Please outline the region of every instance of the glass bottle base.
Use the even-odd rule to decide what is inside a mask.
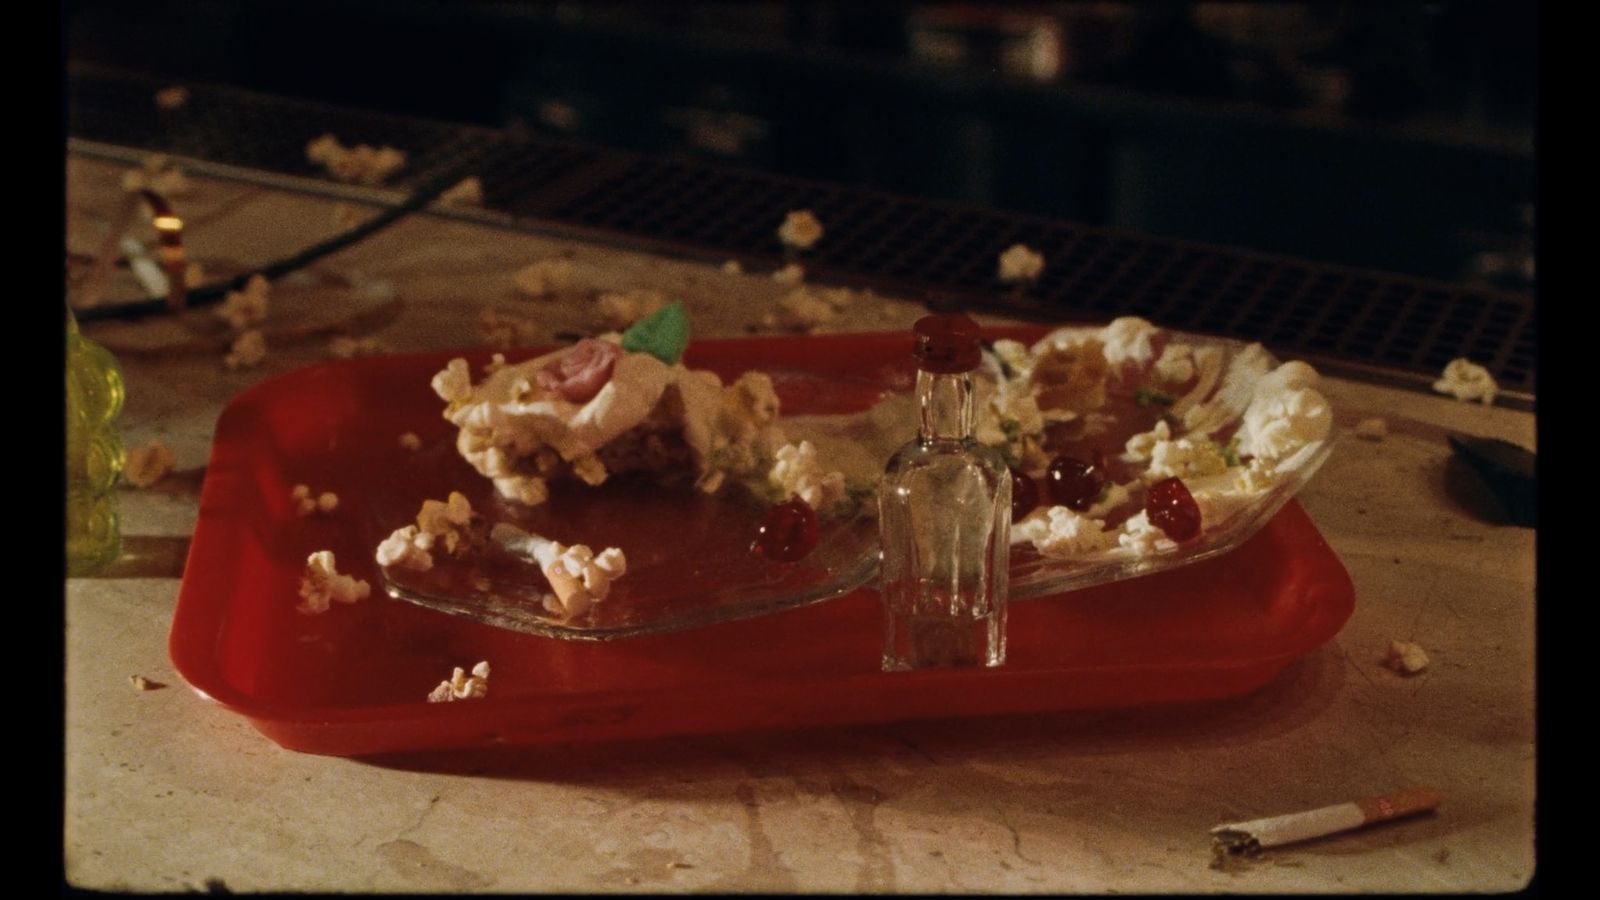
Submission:
[[[900,671],[944,667],[996,667],[1004,664],[1006,655],[1004,608],[985,617],[959,617],[942,614],[928,615],[901,615],[886,613],[886,640],[882,664],[883,671]]]

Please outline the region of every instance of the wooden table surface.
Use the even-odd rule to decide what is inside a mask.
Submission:
[[[750,275],[727,275],[716,265],[420,214],[316,265],[312,283],[276,285],[267,359],[259,368],[227,371],[218,335],[185,331],[169,320],[89,323],[85,334],[117,350],[128,388],[121,433],[130,448],[161,439],[176,452],[177,470],[153,489],[120,491],[127,556],[98,577],[67,580],[65,871],[70,884],[97,889],[402,891],[1120,892],[1436,892],[1513,890],[1534,873],[1534,531],[1484,521],[1480,496],[1449,464],[1448,432],[1500,437],[1533,447],[1534,415],[1330,378],[1324,386],[1342,425],[1381,415],[1391,431],[1383,442],[1346,442],[1300,498],[1355,580],[1356,612],[1338,636],[1249,697],[1187,706],[680,739],[456,758],[417,769],[289,752],[185,687],[167,659],[166,642],[215,422],[226,401],[255,381],[327,358],[334,333],[375,334],[395,353],[482,345],[478,316],[486,305],[529,320],[528,342],[599,330],[590,292],[652,287],[685,298],[700,336],[738,335],[757,325],[781,291],[753,260]],[[266,262],[336,232],[342,210],[329,198],[191,174],[191,192],[172,199],[189,226],[189,252],[213,271]],[[1445,801],[1437,814],[1272,851],[1237,865],[1213,869],[1208,830],[1216,824],[1306,809],[1416,785],[1437,787]],[[68,250],[92,252],[120,200],[123,164],[73,155],[68,164]],[[510,276],[523,264],[561,254],[577,265],[573,297],[549,303],[517,298]],[[825,331],[905,329],[923,310],[912,302],[860,294]],[[1433,663],[1407,678],[1381,665],[1392,638],[1421,642]],[[169,686],[136,691],[132,674]]]

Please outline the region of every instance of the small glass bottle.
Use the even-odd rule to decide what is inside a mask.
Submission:
[[[66,463],[67,575],[72,576],[91,574],[121,555],[120,524],[116,485],[125,464],[124,447],[114,422],[124,402],[124,382],[115,358],[106,349],[82,336],[69,308],[66,318]]]
[[[889,460],[879,488],[881,559],[880,585],[885,617],[884,671],[895,671],[944,666],[999,666],[1005,662],[1011,479],[1004,464],[975,441],[972,374],[981,361],[978,324],[964,315],[937,315],[921,318],[914,327],[920,421],[919,435]]]

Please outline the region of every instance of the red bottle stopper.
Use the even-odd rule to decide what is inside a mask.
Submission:
[[[916,322],[914,328],[915,343],[913,354],[920,369],[935,374],[956,374],[974,370],[981,363],[980,332],[978,324],[964,314],[939,314],[923,317]]]

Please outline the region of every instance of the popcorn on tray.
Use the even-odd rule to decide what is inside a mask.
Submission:
[[[302,517],[318,514],[329,514],[336,510],[339,504],[339,497],[334,492],[323,492],[314,496],[309,486],[304,484],[297,484],[292,489],[291,496],[295,502],[297,514]]]
[[[376,549],[375,558],[381,566],[424,571],[430,570],[435,562],[433,554],[437,551],[450,556],[462,556],[475,542],[470,528],[475,516],[470,503],[461,492],[452,492],[446,501],[424,500],[414,524],[395,529]]]
[[[433,703],[482,698],[486,696],[490,671],[490,667],[487,661],[481,661],[474,666],[469,674],[460,667],[454,667],[450,680],[442,681],[428,696],[426,701]]]
[[[1469,359],[1462,358],[1451,361],[1445,368],[1440,378],[1433,383],[1433,389],[1437,392],[1450,395],[1461,401],[1479,400],[1483,405],[1492,405],[1499,388],[1491,374],[1485,367],[1472,363]]]
[[[301,602],[297,608],[306,614],[321,614],[329,609],[331,602],[352,604],[369,596],[371,587],[366,581],[339,573],[336,568],[336,559],[331,551],[324,550],[310,554],[299,590]]]
[[[769,480],[778,490],[783,497],[798,496],[814,510],[822,511],[846,496],[845,476],[839,471],[826,471],[819,460],[815,446],[809,441],[802,440],[799,444],[785,444],[776,451],[776,461],[769,473]]]
[[[227,292],[223,301],[215,311],[215,315],[237,331],[264,321],[268,315],[270,284],[264,276],[257,274],[251,277],[242,289]]]

